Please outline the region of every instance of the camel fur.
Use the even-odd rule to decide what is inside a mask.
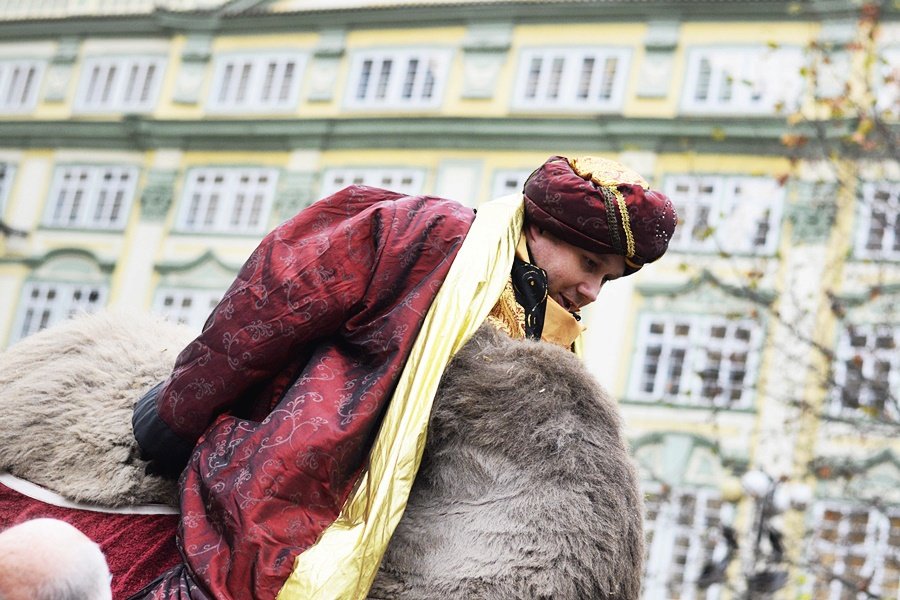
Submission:
[[[189,329],[146,314],[107,313],[72,319],[29,336],[0,354],[0,469],[54,491],[71,500],[110,507],[149,503],[178,504],[175,483],[145,473],[146,462],[140,460],[131,428],[131,414],[135,401],[150,387],[167,377],[179,352],[194,336]]]
[[[618,409],[574,355],[549,344],[511,340],[487,324],[468,342],[447,368],[435,401],[423,461],[403,517],[394,534],[369,596],[371,600],[488,599],[638,599],[643,557],[642,502],[635,471],[622,437]],[[131,411],[137,397],[168,374],[177,353],[193,336],[186,328],[153,317],[105,313],[76,319],[31,336],[0,355],[0,436],[0,468],[73,499],[109,506],[155,502],[177,504],[174,483],[145,473],[130,428]]]
[[[616,406],[574,355],[550,344],[513,340],[486,324],[456,356],[444,375],[433,409],[425,453],[404,515],[392,539],[369,598],[402,599],[488,598],[493,599],[630,599],[639,597],[642,559],[642,503],[637,477],[620,432],[621,425]]]

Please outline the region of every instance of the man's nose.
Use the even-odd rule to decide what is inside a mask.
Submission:
[[[586,280],[581,283],[578,288],[578,292],[585,300],[584,304],[588,304],[596,301],[600,291],[602,289],[604,281],[602,277],[595,280]]]

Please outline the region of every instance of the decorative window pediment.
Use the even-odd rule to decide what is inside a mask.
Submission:
[[[109,288],[107,275],[110,265],[100,265],[94,257],[82,251],[57,251],[48,255],[23,286],[20,296],[18,309],[11,334],[11,343],[82,312],[91,313],[98,311],[106,305]]]
[[[638,284],[638,291],[644,298],[644,310],[655,312],[718,314],[731,318],[755,318],[761,306],[769,306],[774,300],[777,294],[761,286],[753,290],[746,286],[727,283],[705,268],[690,280],[669,283],[659,282]]]
[[[161,275],[161,279],[154,295],[152,311],[169,319],[187,325],[198,331],[202,328],[212,310],[219,302],[236,275],[238,268],[227,265],[212,253],[208,252],[195,260],[185,263],[157,265],[157,270]]]

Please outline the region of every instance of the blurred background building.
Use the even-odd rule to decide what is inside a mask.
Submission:
[[[363,1],[353,0],[0,0],[0,344],[9,345],[78,311],[120,308],[154,311],[198,329],[262,234],[316,199],[353,183],[453,198],[472,206],[515,190],[551,154],[598,153],[629,165],[674,199],[682,222],[663,261],[608,286],[587,318],[587,365],[619,400],[647,494],[646,598],[778,597],[782,598],[900,598],[900,310],[900,167],[897,147],[900,47],[897,4],[826,0]]]

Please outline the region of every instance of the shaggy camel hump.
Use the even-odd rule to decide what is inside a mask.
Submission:
[[[617,407],[574,355],[548,344],[513,340],[486,325],[465,345],[445,372],[435,402],[423,461],[403,517],[394,534],[370,594],[371,599],[425,600],[430,599],[638,599],[643,557],[642,504],[636,473],[623,438]],[[146,473],[131,432],[131,412],[136,398],[168,374],[178,352],[194,337],[190,330],[147,315],[101,314],[77,318],[36,334],[0,354],[0,434],[0,469],[52,490],[72,500],[107,506],[153,503],[178,504],[173,482]]]

